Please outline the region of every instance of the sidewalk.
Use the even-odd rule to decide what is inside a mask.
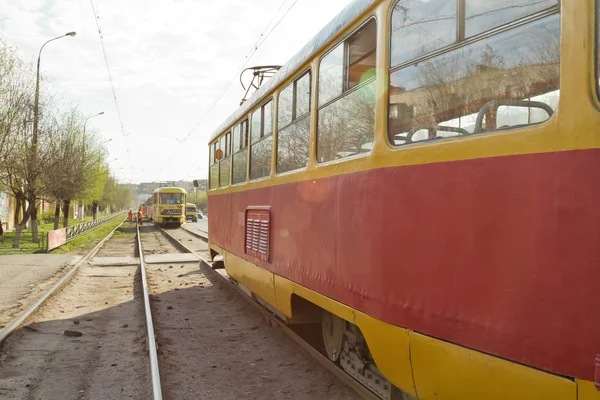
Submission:
[[[0,256],[0,330],[31,304],[48,288],[59,278],[64,270],[78,261],[81,257],[65,254],[29,254],[25,255],[10,255]]]

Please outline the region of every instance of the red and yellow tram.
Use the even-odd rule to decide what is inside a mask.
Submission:
[[[600,321],[597,308],[600,300],[600,123],[598,40],[600,7],[596,0],[453,0],[355,0],[347,7],[216,131],[210,141],[209,227],[211,256],[222,255],[228,274],[291,323],[320,322],[328,357],[384,398],[457,399],[600,399],[595,387],[596,355],[600,353]]]

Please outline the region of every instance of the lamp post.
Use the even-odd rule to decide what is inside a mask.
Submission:
[[[98,113],[87,117],[84,121],[83,134],[83,138],[81,139],[85,140],[86,128],[87,121],[91,118],[105,114],[104,113],[103,111]],[[108,141],[112,140],[113,139],[109,139]]]
[[[65,34],[54,38],[49,40],[42,45],[39,52],[38,57],[37,63],[36,86],[34,102],[34,114],[33,129],[32,144],[34,148],[34,152],[37,146],[39,110],[39,94],[40,72],[40,66],[41,54],[44,47],[49,43],[56,40],[66,37],[75,37],[77,32],[69,32]]]
[[[37,169],[37,153],[38,135],[39,113],[39,97],[40,75],[40,68],[41,54],[43,49],[49,42],[60,39],[67,36],[72,37],[76,36],[76,32],[68,32],[68,33],[51,39],[45,42],[40,48],[37,61],[36,84],[34,100],[34,113],[32,139],[31,156],[30,161],[34,170]],[[34,242],[38,242],[37,222],[37,211],[34,204],[32,219],[32,239]]]

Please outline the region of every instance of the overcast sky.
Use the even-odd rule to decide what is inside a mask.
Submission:
[[[146,0],[142,1],[92,0],[98,16],[124,130],[128,136],[123,136],[90,0],[0,0],[0,37],[9,44],[17,47],[21,60],[34,64],[40,46],[47,40],[70,31],[76,31],[78,36],[54,41],[44,48],[41,66],[43,74],[49,78],[45,88],[63,100],[59,107],[68,108],[69,103],[76,105],[83,115],[92,115],[104,110],[104,115],[90,119],[87,126],[97,131],[107,140],[113,174],[123,182],[158,181],[203,178],[207,177],[207,140],[215,128],[236,109],[244,92],[237,78],[204,121],[198,124],[222,90],[233,77],[265,30],[269,31],[290,8],[288,13],[251,58],[247,66],[285,63],[351,0]],[[189,140],[182,144],[178,141],[188,136],[196,126]],[[172,161],[165,166],[166,160],[171,157]]]

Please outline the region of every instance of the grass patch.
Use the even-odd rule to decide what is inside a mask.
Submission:
[[[40,241],[39,243],[33,243],[32,238],[32,233],[27,229],[23,229],[21,236],[20,249],[12,249],[12,244],[16,233],[14,229],[10,232],[4,232],[4,237],[0,241],[0,255],[17,254],[28,254],[38,252],[44,252],[46,245],[46,234],[55,228],[53,222],[49,223],[42,223],[42,219],[38,219],[38,234]],[[89,216],[82,220],[69,218],[69,226],[71,226],[92,220],[94,216]],[[59,228],[62,228],[62,218],[61,216]],[[106,215],[99,215],[100,219]]]
[[[120,217],[115,217],[115,219],[104,224],[75,239],[60,247],[51,251],[54,254],[62,254],[71,252],[75,250],[90,250],[113,230],[123,222],[125,215]]]
[[[39,233],[40,243],[33,243],[32,238],[32,233],[26,230],[22,232],[21,240],[21,244],[19,249],[13,249],[12,246],[15,235],[15,231],[14,230],[10,232],[4,232],[4,237],[0,241],[0,255],[17,254],[28,254],[44,250],[45,248],[45,233]],[[42,237],[44,241],[44,248],[42,248]]]

